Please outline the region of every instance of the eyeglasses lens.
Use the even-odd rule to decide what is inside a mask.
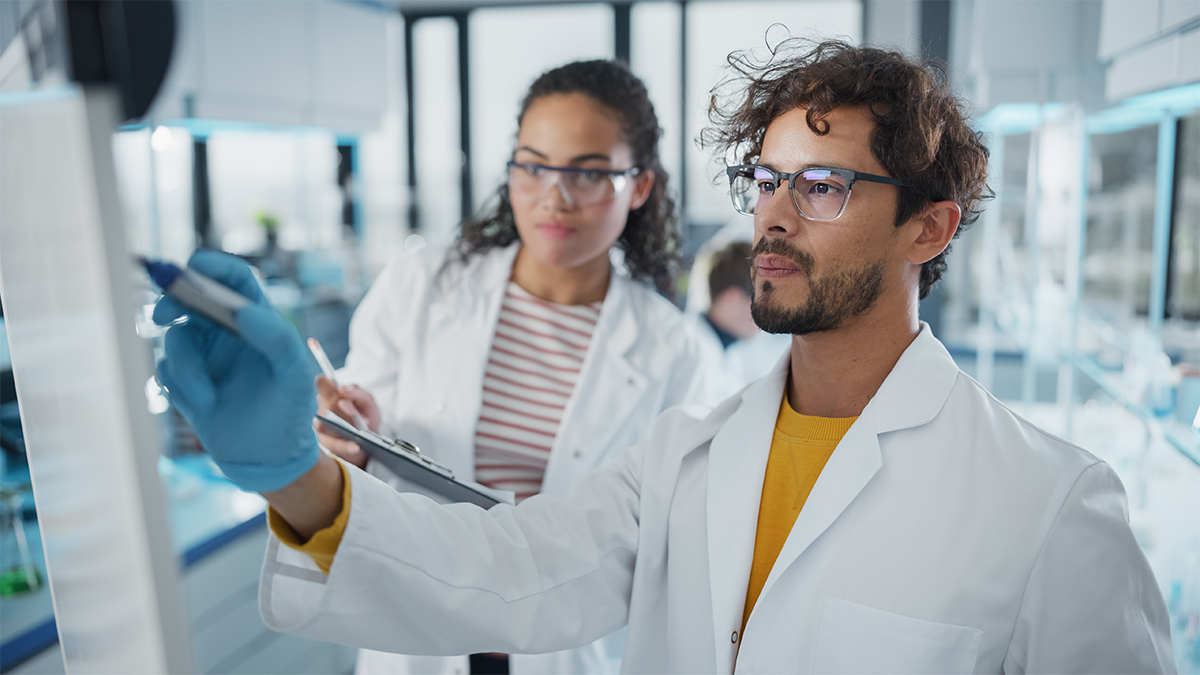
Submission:
[[[834,171],[823,169],[816,169],[803,172],[791,181],[790,187],[793,203],[803,216],[812,220],[823,221],[835,220],[841,213],[849,193],[849,182],[846,176]],[[759,206],[775,195],[776,181],[770,171],[757,167],[748,167],[735,173],[731,181],[731,195],[735,208],[742,213],[753,215]]]
[[[768,200],[772,190],[767,190],[764,196],[760,191],[760,187],[755,179],[755,170],[748,168],[741,168],[730,178],[730,195],[736,210],[747,215],[754,215],[760,196]]]
[[[802,173],[791,185],[793,200],[801,213],[812,220],[827,221],[836,219],[841,213],[849,193],[848,182],[844,176],[828,170],[810,170]]]
[[[628,177],[621,175],[612,175],[597,171],[568,171],[532,164],[521,164],[510,165],[509,176],[510,192],[526,198],[541,199],[555,183],[559,185],[567,202],[574,205],[588,205],[604,201],[624,188],[628,181]]]

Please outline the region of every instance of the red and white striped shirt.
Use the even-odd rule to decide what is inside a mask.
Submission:
[[[539,492],[553,443],[565,406],[578,378],[600,311],[601,303],[573,306],[553,304],[536,298],[510,281],[500,312],[483,383],[481,414],[476,429],[475,480],[488,487],[513,491],[518,502]]]

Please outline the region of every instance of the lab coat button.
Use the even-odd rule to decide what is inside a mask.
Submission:
[[[580,459],[581,458],[583,454],[581,450],[580,449],[576,449],[573,454],[573,455],[576,459]]]
[[[736,630],[732,632],[731,638],[731,642],[735,644],[737,643],[738,639],[738,630],[737,632]]]

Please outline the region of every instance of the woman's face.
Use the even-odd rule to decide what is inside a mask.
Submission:
[[[629,211],[643,205],[653,184],[653,172],[643,171],[637,176],[618,182],[624,185],[597,201],[571,199],[571,190],[565,184],[572,176],[544,171],[545,178],[540,187],[520,189],[510,175],[510,195],[516,226],[525,250],[543,265],[564,268],[579,268],[602,259],[607,272],[607,253],[623,231]],[[623,170],[634,167],[632,149],[623,139],[623,130],[615,113],[582,93],[548,95],[535,100],[526,111],[519,130],[513,161],[547,166]],[[583,175],[579,179],[588,180],[596,177]]]

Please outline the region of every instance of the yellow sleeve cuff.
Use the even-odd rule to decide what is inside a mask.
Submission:
[[[305,543],[300,536],[273,508],[268,507],[268,524],[271,531],[284,544],[309,556],[323,573],[328,574],[348,522],[351,505],[351,481],[347,468],[339,460],[338,465],[342,473],[343,479],[342,508],[331,525],[317,532]]]

